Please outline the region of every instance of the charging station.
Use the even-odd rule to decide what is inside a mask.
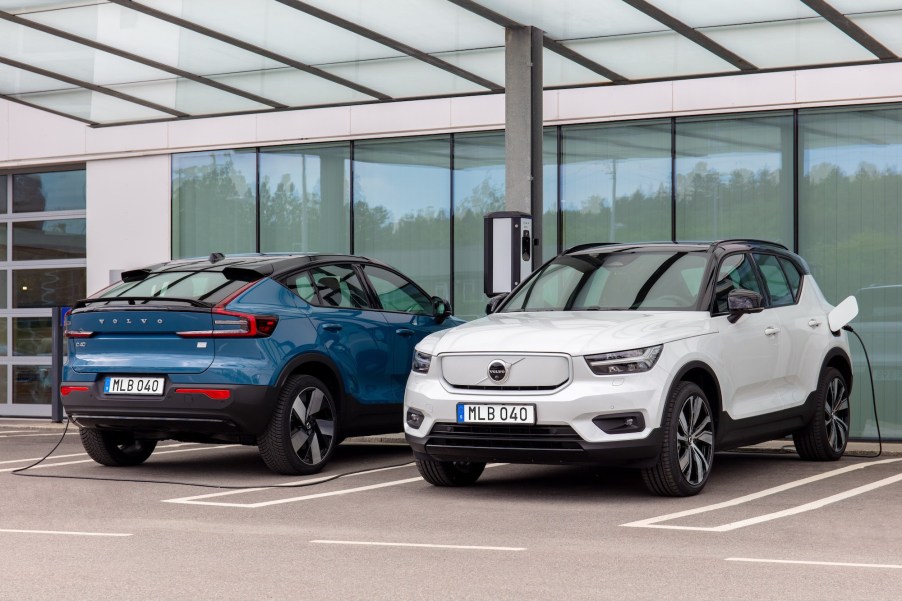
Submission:
[[[510,211],[488,213],[484,219],[484,292],[489,297],[509,292],[532,272],[533,236],[532,217],[526,213]]]

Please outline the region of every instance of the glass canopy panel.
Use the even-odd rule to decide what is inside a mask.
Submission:
[[[10,95],[68,89],[75,89],[75,86],[10,66],[0,64],[0,94]]]
[[[107,53],[6,21],[0,21],[0,55],[10,59],[83,81],[98,85],[104,85],[142,81],[171,77],[168,73]]]
[[[76,6],[101,3],[104,0],[4,0],[0,0],[0,10],[7,12],[18,14],[22,14],[34,11],[47,10],[56,10]]]
[[[875,56],[824,19],[810,19],[802,21],[767,23],[705,29],[702,33],[760,68],[781,68],[799,66],[876,60]]]
[[[380,91],[396,98],[475,93],[483,92],[487,89],[480,85],[413,58],[404,57],[394,59],[367,61],[345,64],[320,66],[323,70],[351,81]]]
[[[609,79],[546,49],[543,53],[543,80],[545,88],[586,84],[607,83]]]
[[[630,79],[643,79],[675,77],[711,73],[736,72],[736,67],[680,35],[673,32],[657,33],[566,42],[566,46],[594,61],[617,72]]]
[[[668,30],[664,25],[619,0],[557,0],[552,2],[538,0],[477,0],[479,4],[523,24],[539,27],[555,40],[590,38],[661,31]]]
[[[207,115],[237,112],[266,110],[271,107],[253,101],[194,81],[180,78],[171,78],[164,80],[112,86],[108,86],[112,89],[159,105],[168,107],[192,115]]]
[[[819,18],[819,14],[798,0],[755,0],[751,2],[740,0],[649,0],[650,3],[678,20],[693,28],[759,23],[810,18]]]
[[[347,87],[313,75],[290,68],[211,76],[212,80],[294,107],[360,102],[373,100],[371,96],[356,91]]]
[[[897,55],[902,55],[902,11],[896,11],[848,17],[853,22],[879,41]]]
[[[427,53],[474,49],[504,45],[504,31],[502,27],[444,0],[380,0],[376,2],[369,0],[304,0],[309,4],[331,14],[361,25],[366,28]]]
[[[29,14],[24,18],[123,50],[171,66],[201,75],[216,73],[237,72],[279,67],[284,65],[255,54],[141,13],[112,4],[103,4],[78,8]]]
[[[14,95],[13,97],[28,103],[82,119],[104,124],[157,119],[172,119],[171,115],[100,93],[80,88],[55,92],[43,92],[31,94]]]
[[[446,62],[503,86],[505,79],[505,59],[503,47],[435,54],[434,56]]]
[[[883,11],[902,10],[902,0],[830,0],[830,4],[839,11],[847,15]]]
[[[223,2],[219,0],[141,0],[143,4],[252,44],[308,64],[338,63],[400,56],[399,52],[272,0],[243,0],[239,2]]]

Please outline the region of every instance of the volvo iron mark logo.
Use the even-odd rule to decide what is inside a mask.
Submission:
[[[509,369],[510,365],[500,360],[493,360],[488,367],[488,377],[494,382],[499,384],[505,382],[509,375]]]

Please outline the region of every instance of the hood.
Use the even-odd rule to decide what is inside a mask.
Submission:
[[[716,332],[709,312],[568,311],[550,312],[504,313],[493,314],[426,338],[417,348],[430,354],[470,352],[540,352],[563,353],[575,356],[640,348]]]

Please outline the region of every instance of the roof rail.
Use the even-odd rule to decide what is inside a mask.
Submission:
[[[732,238],[728,239],[722,239],[711,242],[711,248],[734,242],[742,243],[746,243],[776,247],[785,250],[790,250],[785,245],[776,242],[758,239],[748,238]]]
[[[630,247],[646,245],[665,244],[675,244],[674,242],[668,240],[664,241],[640,241],[606,242],[599,242],[579,244],[565,249],[562,254],[566,254],[595,247],[608,246],[625,246]],[[676,245],[681,243],[677,242]]]

